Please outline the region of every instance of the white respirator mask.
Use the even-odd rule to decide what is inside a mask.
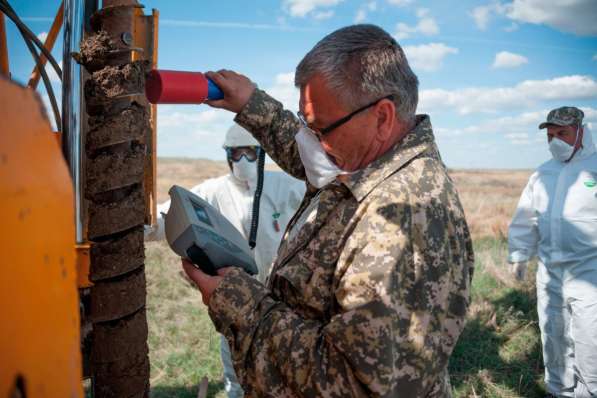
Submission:
[[[321,188],[333,181],[338,175],[347,174],[353,174],[339,168],[329,157],[314,134],[305,126],[301,126],[295,137],[298,147],[299,154],[304,167],[307,178],[310,184],[317,188]]]
[[[245,157],[247,156],[242,156],[239,161],[232,161],[232,173],[238,180],[250,183],[256,181],[257,177],[257,169],[255,161],[251,162]]]
[[[572,156],[579,137],[580,125],[576,132],[576,136],[574,145],[570,145],[558,138],[554,137],[549,143],[549,149],[554,159],[564,163],[570,160]]]

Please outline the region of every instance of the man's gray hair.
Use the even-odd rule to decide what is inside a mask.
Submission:
[[[342,28],[331,33],[318,42],[312,50],[307,53],[297,67],[295,75],[295,86],[299,88],[303,86],[316,74],[321,74],[330,88],[339,98],[344,105],[350,108],[356,108],[393,93],[398,117],[403,121],[411,122],[415,116],[418,100],[418,79],[411,69],[400,45],[384,30],[374,25],[366,24],[359,24]]]

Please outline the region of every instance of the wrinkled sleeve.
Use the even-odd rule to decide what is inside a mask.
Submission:
[[[539,237],[537,222],[537,215],[533,206],[533,186],[534,176],[532,176],[523,191],[509,228],[508,238],[509,246],[509,255],[508,260],[510,263],[525,262],[531,259],[536,255]]]
[[[260,143],[270,157],[287,173],[301,180],[305,180],[305,174],[294,137],[300,126],[298,119],[290,111],[283,109],[282,104],[261,90],[256,89],[246,105],[235,117],[234,121],[249,131]]]
[[[413,255],[412,216],[408,206],[393,204],[384,208],[371,208],[359,223],[342,253],[338,271],[339,284],[334,293],[340,310],[327,323],[302,318],[284,303],[276,300],[266,288],[238,269],[230,272],[211,296],[209,307],[210,315],[217,329],[226,336],[231,345],[237,373],[245,388],[259,397],[267,392],[273,396],[293,395],[307,397],[319,396],[338,397],[402,396],[406,397],[425,396],[443,375],[449,354],[462,327],[466,304],[459,308],[450,295],[461,288],[455,284],[461,280],[465,287],[464,293],[468,292],[468,279],[449,264],[450,258],[458,257],[448,239],[432,241],[428,235],[421,238],[421,246]],[[430,269],[415,271],[414,260],[422,262],[420,266]],[[456,316],[448,309],[453,305],[458,308]],[[429,212],[443,218],[446,212]]]

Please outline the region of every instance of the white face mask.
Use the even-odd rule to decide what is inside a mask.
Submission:
[[[569,160],[572,156],[579,137],[579,128],[577,128],[575,142],[572,146],[568,144],[562,140],[558,138],[554,137],[549,144],[549,149],[554,159],[555,159],[561,162],[565,162]]]
[[[257,177],[257,171],[256,162],[249,162],[243,155],[240,160],[236,162],[234,160],[232,163],[232,172],[235,177],[240,180],[246,182],[251,183],[255,181]]]
[[[315,135],[302,125],[295,137],[298,147],[299,154],[304,167],[308,181],[317,188],[321,188],[333,181],[338,175],[345,174],[352,174],[341,169],[335,164],[331,160],[323,148]]]

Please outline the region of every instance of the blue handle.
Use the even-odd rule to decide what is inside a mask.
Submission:
[[[208,92],[207,99],[210,100],[219,100],[224,98],[224,95],[220,88],[214,83],[211,79],[207,78],[208,84]]]

